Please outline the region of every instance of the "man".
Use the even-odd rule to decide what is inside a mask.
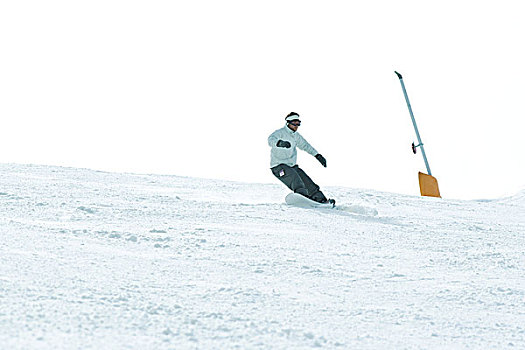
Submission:
[[[297,131],[301,123],[300,117],[298,113],[292,112],[285,117],[286,125],[282,128],[275,131],[268,137],[268,143],[271,148],[271,169],[273,174],[291,190],[315,201],[321,203],[328,203],[335,204],[335,200],[326,198],[324,194],[320,191],[319,186],[313,182],[309,176],[296,164],[297,158],[297,154],[296,147],[312,155],[326,168],[326,159],[313,148]]]

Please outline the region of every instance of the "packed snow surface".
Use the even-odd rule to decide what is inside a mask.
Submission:
[[[351,349],[525,349],[525,192],[497,200],[466,201],[418,197],[347,188],[324,187],[326,193],[337,200],[337,209],[304,209],[287,206],[283,200],[288,191],[280,184],[254,184],[171,176],[108,173],[89,170],[27,165],[0,164],[0,349],[301,349],[313,347]]]

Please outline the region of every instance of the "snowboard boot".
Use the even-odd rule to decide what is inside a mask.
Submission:
[[[333,208],[334,206],[335,208],[335,200],[333,199],[325,199],[325,200],[320,202],[320,203],[327,204],[331,204]]]

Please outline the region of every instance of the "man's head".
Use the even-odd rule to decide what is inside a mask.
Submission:
[[[295,112],[290,112],[285,119],[289,128],[295,132],[298,128],[300,126],[301,122],[299,114]]]

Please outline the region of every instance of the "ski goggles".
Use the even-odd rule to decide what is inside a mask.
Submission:
[[[299,126],[301,125],[301,121],[297,119],[293,120],[288,122],[288,123],[295,126]]]

